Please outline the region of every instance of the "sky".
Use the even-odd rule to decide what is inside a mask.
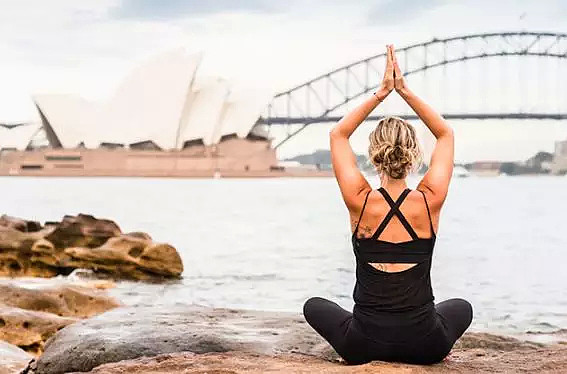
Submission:
[[[38,120],[31,95],[46,93],[76,93],[88,99],[108,98],[127,73],[148,58],[173,48],[184,47],[193,52],[203,52],[204,58],[199,74],[224,76],[236,87],[259,87],[279,92],[340,66],[381,52],[387,43],[403,46],[430,39],[492,31],[538,31],[567,32],[567,0],[375,0],[286,0],[41,0],[0,0],[0,118],[0,122]],[[554,140],[567,138],[567,123],[545,122],[500,123],[474,122],[454,124],[457,131],[457,159],[463,161],[482,159],[520,160],[540,150],[552,151]],[[317,125],[279,150],[282,157],[327,147],[328,126]],[[356,152],[364,152],[367,125],[352,139]],[[563,111],[567,113],[567,101]]]

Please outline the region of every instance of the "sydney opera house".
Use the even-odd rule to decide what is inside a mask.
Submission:
[[[277,165],[276,154],[266,133],[255,124],[271,98],[269,93],[236,92],[226,80],[218,78],[200,78],[197,74],[201,61],[201,55],[189,55],[183,49],[158,56],[133,71],[109,99],[101,102],[91,102],[75,95],[35,95],[33,100],[41,122],[36,125],[19,126],[14,128],[0,127],[0,175],[53,175],[70,176],[74,175],[119,176],[267,176],[284,173]]]

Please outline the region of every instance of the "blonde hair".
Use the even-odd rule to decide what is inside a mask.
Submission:
[[[413,126],[406,121],[397,117],[390,116],[381,120],[375,129],[370,133],[369,138],[370,143],[368,148],[369,160],[380,174],[385,174],[391,178],[396,179],[402,179],[406,177],[410,171],[417,169],[420,166],[422,158],[422,152],[416,136],[416,132]]]

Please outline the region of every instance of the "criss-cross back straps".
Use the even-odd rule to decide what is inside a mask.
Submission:
[[[362,209],[358,220],[354,231],[354,235],[356,236],[360,222],[361,222],[365,207],[366,206],[369,195],[372,190],[369,190],[367,194],[366,195]]]
[[[409,189],[405,189],[395,202],[394,202],[390,196],[384,188],[381,187],[377,190],[382,193],[387,203],[389,204],[391,208],[372,237],[372,239],[377,239],[384,230],[391,219],[392,219],[395,214],[414,241],[420,238],[418,236],[415,232],[409,223],[403,215],[399,209],[400,206],[411,190]]]

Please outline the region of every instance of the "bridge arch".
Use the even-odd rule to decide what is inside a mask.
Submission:
[[[275,146],[280,146],[313,123],[335,121],[337,117],[330,116],[331,113],[363,95],[376,90],[377,77],[381,77],[381,69],[384,65],[386,56],[382,53],[340,67],[276,95],[258,122],[265,125],[301,125]],[[420,73],[437,67],[459,63],[466,61],[508,56],[534,56],[567,59],[567,33],[535,32],[506,32],[496,33],[473,34],[441,39],[435,38],[429,41],[414,44],[397,49],[405,76]],[[567,113],[500,113],[492,115],[497,118],[536,118],[567,119]],[[479,118],[478,115],[461,114],[461,118]]]

